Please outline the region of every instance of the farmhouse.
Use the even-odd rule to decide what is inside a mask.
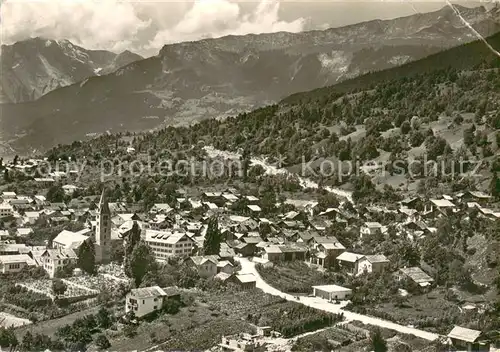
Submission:
[[[25,224],[34,225],[40,217],[40,212],[34,211],[26,211],[24,214],[23,219],[23,223]]]
[[[64,268],[64,266],[71,264],[75,264],[78,258],[75,252],[71,249],[59,249],[47,249],[41,254],[39,263],[49,275],[52,279],[58,270]]]
[[[188,266],[194,267],[198,272],[199,276],[203,278],[209,278],[213,277],[218,273],[217,268],[218,260],[218,256],[193,256],[186,259],[185,262]]]
[[[126,313],[132,311],[136,317],[140,318],[162,308],[164,298],[168,295],[163,289],[158,286],[149,287],[133,289],[126,295],[126,304],[125,309]]]
[[[217,264],[217,273],[222,273],[233,274],[234,272],[234,265],[230,262],[226,260],[222,260],[224,261],[219,261]]]
[[[239,198],[235,195],[231,193],[223,193],[222,196],[226,201],[226,204],[230,204],[235,202],[238,201]]]
[[[27,237],[31,234],[33,233],[33,229],[29,228],[17,228],[16,232],[16,236],[21,237]]]
[[[262,256],[263,258],[272,262],[275,262],[283,260],[284,255],[279,246],[275,245],[271,245],[264,248],[264,253]]]
[[[431,286],[434,280],[421,269],[418,267],[412,267],[408,268],[401,268],[399,271],[399,279],[401,280],[405,278],[409,278],[410,279],[421,287],[426,287]]]
[[[336,258],[336,259],[340,267],[345,271],[350,274],[356,274],[358,271],[358,260],[363,257],[363,255],[345,251],[340,255]]]
[[[5,191],[3,192],[2,193],[2,199],[4,200],[11,199],[15,199],[17,196],[15,192]]]
[[[422,200],[418,197],[414,197],[410,198],[407,198],[403,200],[400,202],[401,206],[406,208],[416,210],[420,210],[423,208],[423,204]]]
[[[63,190],[66,195],[72,195],[78,188],[77,186],[69,184],[67,184],[62,186]]]
[[[388,259],[383,255],[369,255],[361,257],[358,261],[357,266],[358,270],[357,275],[360,275],[364,273],[380,273],[384,271],[390,263]]]
[[[247,195],[246,197],[245,195],[245,198],[249,204],[257,204],[259,202],[259,198],[256,197],[251,195]]]
[[[256,286],[256,279],[254,275],[250,273],[246,274],[239,274],[233,275],[227,280],[239,286],[243,289],[254,289]]]
[[[247,205],[247,207],[250,211],[251,212],[253,213],[251,214],[259,214],[262,210],[259,205],[249,204],[251,205]]]
[[[424,212],[432,212],[436,210],[443,212],[448,210],[452,210],[456,207],[454,203],[453,204],[450,200],[444,199],[430,199],[429,202],[425,206]]]
[[[491,198],[491,196],[482,192],[476,191],[468,191],[461,193],[457,194],[457,198],[459,198],[461,202],[476,202],[483,205],[488,202]]]
[[[310,262],[317,265],[324,267],[328,267],[334,265],[335,259],[345,251],[345,247],[335,238],[319,237],[315,237],[315,241],[320,242],[315,246],[316,252],[311,252]]]
[[[154,204],[150,211],[150,213],[159,213],[166,214],[172,211],[174,209],[172,208],[171,208],[169,204],[165,203],[156,203],[158,204]]]
[[[283,260],[287,261],[304,260],[305,258],[306,248],[296,244],[290,243],[288,243],[281,246],[280,247],[281,250],[284,255],[284,256]]]
[[[230,336],[223,336],[222,341],[219,345],[222,351],[239,351],[244,352],[248,351],[257,352],[262,352],[266,351],[266,343],[257,341],[256,336],[251,336],[253,335],[243,333]]]
[[[380,223],[376,222],[365,222],[365,224],[361,227],[360,232],[360,238],[364,235],[373,235],[378,233],[382,233],[383,227]]]

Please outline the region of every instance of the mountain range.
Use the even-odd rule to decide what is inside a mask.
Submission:
[[[6,150],[19,153],[47,148],[59,143],[67,143],[106,132],[141,131],[167,125],[188,124],[204,118],[223,118],[277,101],[291,94],[331,85],[368,72],[382,70],[422,58],[447,48],[478,39],[449,6],[438,11],[389,20],[376,20],[339,28],[298,33],[277,33],[226,37],[174,44],[164,46],[156,56],[133,62],[112,72],[112,66],[102,64],[103,60],[92,59],[94,74],[96,65],[105,69],[77,83],[54,90],[36,100],[1,105],[0,140]],[[456,6],[463,17],[482,35],[487,36],[500,30],[500,13],[497,8],[489,11],[483,7],[469,8]],[[36,51],[24,54],[28,57],[38,55]]]
[[[87,50],[74,44],[67,40],[50,40],[37,37],[10,45],[1,45],[0,64],[2,74],[0,78],[0,103],[15,103],[34,100],[51,91],[83,80],[89,77],[110,73],[121,67],[144,58],[127,50],[119,54],[103,50]]]

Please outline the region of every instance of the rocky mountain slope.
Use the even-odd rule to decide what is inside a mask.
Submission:
[[[66,40],[59,41],[40,38],[34,38],[10,45],[2,45],[0,59],[0,65],[2,74],[0,80],[0,103],[14,103],[34,100],[49,92],[61,87],[67,86],[83,80],[91,76],[109,73],[132,62],[142,59],[142,57],[128,51],[118,54],[102,50],[87,50],[81,47],[77,46]]]
[[[134,131],[149,129],[164,125],[186,124],[204,118],[225,117],[279,100],[287,95],[329,85],[371,71],[382,70],[424,57],[448,47],[477,39],[449,7],[436,12],[383,21],[377,20],[340,28],[292,34],[282,33],[226,37],[163,46],[157,56],[132,63],[110,74],[90,78],[78,83],[52,92],[35,101],[21,104],[3,104],[0,123],[1,139],[7,148],[19,152],[48,147],[105,132]],[[485,36],[500,30],[499,13],[495,10],[489,12],[482,7],[471,9],[459,7],[460,13]]]

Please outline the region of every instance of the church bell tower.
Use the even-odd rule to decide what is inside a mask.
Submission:
[[[96,219],[95,246],[95,257],[97,263],[108,263],[110,260],[111,236],[111,216],[107,199],[105,192],[105,189],[103,189],[98,207]]]

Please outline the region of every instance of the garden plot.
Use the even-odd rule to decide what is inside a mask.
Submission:
[[[113,263],[105,265],[103,265],[99,266],[98,271],[98,273],[110,278],[113,278],[119,281],[122,281],[128,283],[129,280],[121,266]]]
[[[363,334],[354,332],[341,326],[326,329],[317,333],[302,337],[297,340],[293,348],[294,351],[332,350],[340,347],[341,346],[347,346],[359,341],[365,340],[367,337]]]
[[[313,268],[309,267],[306,263],[297,261],[296,262],[278,263],[272,267],[268,268],[257,266],[257,269],[263,280],[267,282],[280,291],[288,293],[305,294],[312,293],[312,285],[320,285],[339,282],[337,277],[326,272],[321,272]]]
[[[63,280],[70,286],[85,289],[91,292],[96,293],[102,292],[103,290],[107,290],[110,292],[114,292],[127,283],[124,280],[111,276],[103,274],[99,274],[94,276],[81,276],[68,278]]]
[[[19,285],[24,287],[31,291],[42,294],[49,297],[54,300],[55,296],[52,289],[52,280],[46,279],[41,280],[37,280],[25,282]],[[87,288],[84,286],[80,286],[69,284],[68,280],[64,280],[67,285],[67,289],[64,294],[59,296],[63,298],[73,298],[78,297],[87,296],[98,293],[98,290],[97,292]]]

